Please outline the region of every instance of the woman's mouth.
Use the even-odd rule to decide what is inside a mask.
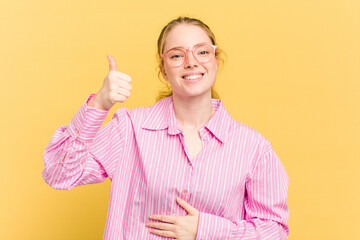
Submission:
[[[197,73],[195,74],[187,74],[181,78],[185,79],[184,80],[192,82],[200,80],[203,77],[204,73]]]

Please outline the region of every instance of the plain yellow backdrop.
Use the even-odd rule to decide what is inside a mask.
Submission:
[[[1,106],[0,173],[0,239],[102,239],[106,218],[110,185],[109,179],[101,184],[78,187],[70,191],[55,190],[46,185],[41,176],[43,165],[42,155],[45,147],[57,128],[68,123],[89,94],[99,90],[108,71],[107,54],[112,54],[118,62],[118,70],[130,75],[133,80],[133,93],[125,104],[114,106],[105,122],[110,119],[117,108],[152,105],[161,85],[157,77],[155,55],[157,38],[162,27],[170,20],[180,15],[191,16],[204,20],[216,34],[219,45],[228,54],[225,64],[218,77],[216,87],[227,109],[235,119],[256,129],[270,141],[287,171],[290,181],[288,200],[290,211],[290,240],[307,239],[360,239],[359,217],[360,213],[360,69],[360,0],[264,0],[246,1],[242,0],[224,1],[205,0],[191,1],[124,1],[120,0],[93,1],[0,0],[0,102]]]

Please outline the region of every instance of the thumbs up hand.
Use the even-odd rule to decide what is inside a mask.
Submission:
[[[117,67],[115,59],[110,55],[107,56],[109,63],[109,74],[105,77],[102,88],[99,91],[88,103],[88,106],[97,108],[103,110],[110,110],[113,105],[117,102],[125,102],[128,97],[130,96],[132,87],[131,84],[131,77],[128,75],[117,71]]]

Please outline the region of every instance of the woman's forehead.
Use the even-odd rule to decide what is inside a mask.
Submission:
[[[181,24],[176,26],[175,26],[167,35],[164,42],[164,46],[163,50],[165,51],[168,49],[170,49],[178,47],[186,48],[190,48],[200,43],[207,43],[212,44],[212,43],[205,30],[198,26],[190,24]]]

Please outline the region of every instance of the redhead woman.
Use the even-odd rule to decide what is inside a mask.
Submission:
[[[135,108],[130,110],[123,107],[117,110],[111,121],[101,128],[102,124],[111,108],[117,103],[124,103],[131,93],[131,77],[118,71],[115,59],[109,55],[109,72],[97,94],[90,94],[68,125],[58,128],[45,150],[43,178],[52,188],[69,190],[77,186],[102,182],[108,177],[111,181],[111,191],[104,239],[178,239],[182,240],[205,239],[286,239],[289,233],[287,200],[288,178],[283,166],[268,140],[255,130],[231,118],[223,103],[213,89],[218,70],[221,53],[214,36],[209,27],[198,19],[180,17],[167,24],[163,29],[158,40],[158,56],[160,72],[170,91],[160,94],[159,100],[153,106]]]

